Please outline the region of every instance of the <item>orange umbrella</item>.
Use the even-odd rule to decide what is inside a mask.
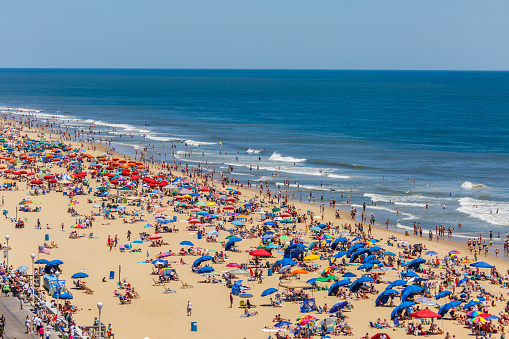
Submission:
[[[301,274],[306,274],[310,273],[306,270],[302,269],[297,269],[291,272],[292,275]]]

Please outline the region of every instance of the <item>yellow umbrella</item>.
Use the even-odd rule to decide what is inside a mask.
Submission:
[[[209,207],[212,206],[216,205],[216,203],[214,202],[208,202],[208,204],[207,202],[205,206]]]
[[[311,261],[320,259],[320,256],[312,254],[309,255],[306,256],[306,258],[305,256],[303,260],[307,261]]]
[[[191,199],[193,198],[189,195],[184,195],[183,198],[186,199]]]

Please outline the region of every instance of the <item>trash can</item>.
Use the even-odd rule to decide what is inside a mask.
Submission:
[[[191,322],[191,331],[197,331],[197,322]]]
[[[200,231],[198,234],[198,239],[202,239],[202,234]]]
[[[49,241],[49,234],[45,234],[45,241]]]
[[[268,271],[268,276],[272,276],[273,275],[272,268],[269,268]]]

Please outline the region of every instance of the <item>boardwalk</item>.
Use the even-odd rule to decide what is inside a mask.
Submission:
[[[3,314],[6,320],[6,323],[4,337],[6,339],[34,339],[40,337],[33,334],[26,334],[25,329],[25,325],[24,323],[27,315],[32,315],[29,309],[28,304],[24,304],[23,309],[20,309],[20,303],[18,298],[14,297],[0,297],[0,315]],[[54,331],[52,331],[51,338],[59,338]]]

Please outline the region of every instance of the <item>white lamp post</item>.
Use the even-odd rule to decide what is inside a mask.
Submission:
[[[34,265],[34,261],[36,256],[33,252],[31,255],[32,263],[32,303],[34,303],[35,299],[35,295],[34,297],[35,291],[35,276]]]
[[[102,339],[101,328],[102,330],[101,315],[101,310],[103,306],[102,302],[98,302],[97,305],[97,307],[99,311],[99,327],[98,338],[101,339]]]
[[[6,257],[7,267],[7,271],[9,268],[9,242],[10,236],[8,235],[5,236],[7,246],[6,251]]]
[[[60,296],[59,280],[60,272],[57,270],[55,273],[55,274],[57,281],[56,287],[57,301],[57,310],[56,314],[57,316],[57,320],[58,322],[59,308],[59,294]]]

